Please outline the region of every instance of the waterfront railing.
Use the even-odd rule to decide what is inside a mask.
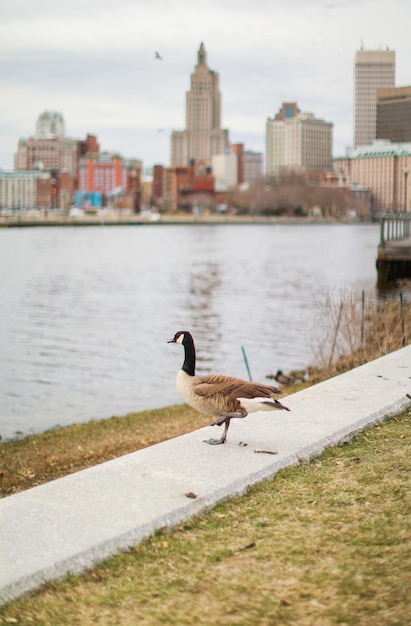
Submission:
[[[380,227],[380,246],[384,246],[387,242],[411,238],[411,213],[388,213],[381,218]]]

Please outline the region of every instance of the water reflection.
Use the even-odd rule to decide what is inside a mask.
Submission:
[[[221,316],[218,310],[218,291],[221,286],[221,272],[218,264],[214,261],[205,261],[201,266],[197,264],[190,273],[189,290],[187,301],[187,309],[191,314],[191,329],[195,337],[195,341],[201,346],[201,350],[197,350],[197,369],[198,373],[210,371],[213,364],[213,356],[218,350],[218,345],[221,339]]]
[[[376,276],[375,263],[379,234],[378,225],[234,226],[151,226],[140,227],[3,229],[0,233],[0,300],[2,304],[0,371],[0,434],[6,439],[18,431],[28,433],[76,422],[181,402],[174,385],[183,354],[166,343],[178,329],[191,329],[197,343],[199,372],[221,372],[245,378],[247,374],[241,349],[245,349],[253,379],[263,381],[269,372],[306,367],[310,354],[310,335],[319,304],[327,290],[346,286],[360,293],[362,288],[375,293]]]

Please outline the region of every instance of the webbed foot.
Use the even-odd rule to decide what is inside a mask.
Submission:
[[[223,444],[226,442],[226,438],[224,437],[223,437],[219,439],[215,439],[203,440],[206,444],[207,443],[211,445],[216,445]]]

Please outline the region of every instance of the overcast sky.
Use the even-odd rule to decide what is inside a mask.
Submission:
[[[101,149],[120,152],[123,156],[141,159],[146,168],[156,163],[169,164],[171,131],[185,127],[185,99],[201,41],[205,44],[209,68],[219,73],[222,96],[222,127],[229,129],[231,143],[244,143],[247,149],[265,152],[265,121],[277,113],[283,101],[296,101],[301,109],[334,124],[334,156],[341,155],[352,142],[353,56],[362,44],[365,49],[389,48],[396,51],[397,86],[411,85],[411,0],[196,0],[46,0],[0,0],[0,168],[11,169],[19,138],[33,136],[38,115],[46,110],[62,112],[67,136],[82,139],[89,133],[97,135]],[[157,50],[164,60],[154,59]]]

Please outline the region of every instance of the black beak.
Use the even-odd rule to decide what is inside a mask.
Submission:
[[[175,343],[175,340],[173,339],[168,341],[166,342],[168,343]]]

